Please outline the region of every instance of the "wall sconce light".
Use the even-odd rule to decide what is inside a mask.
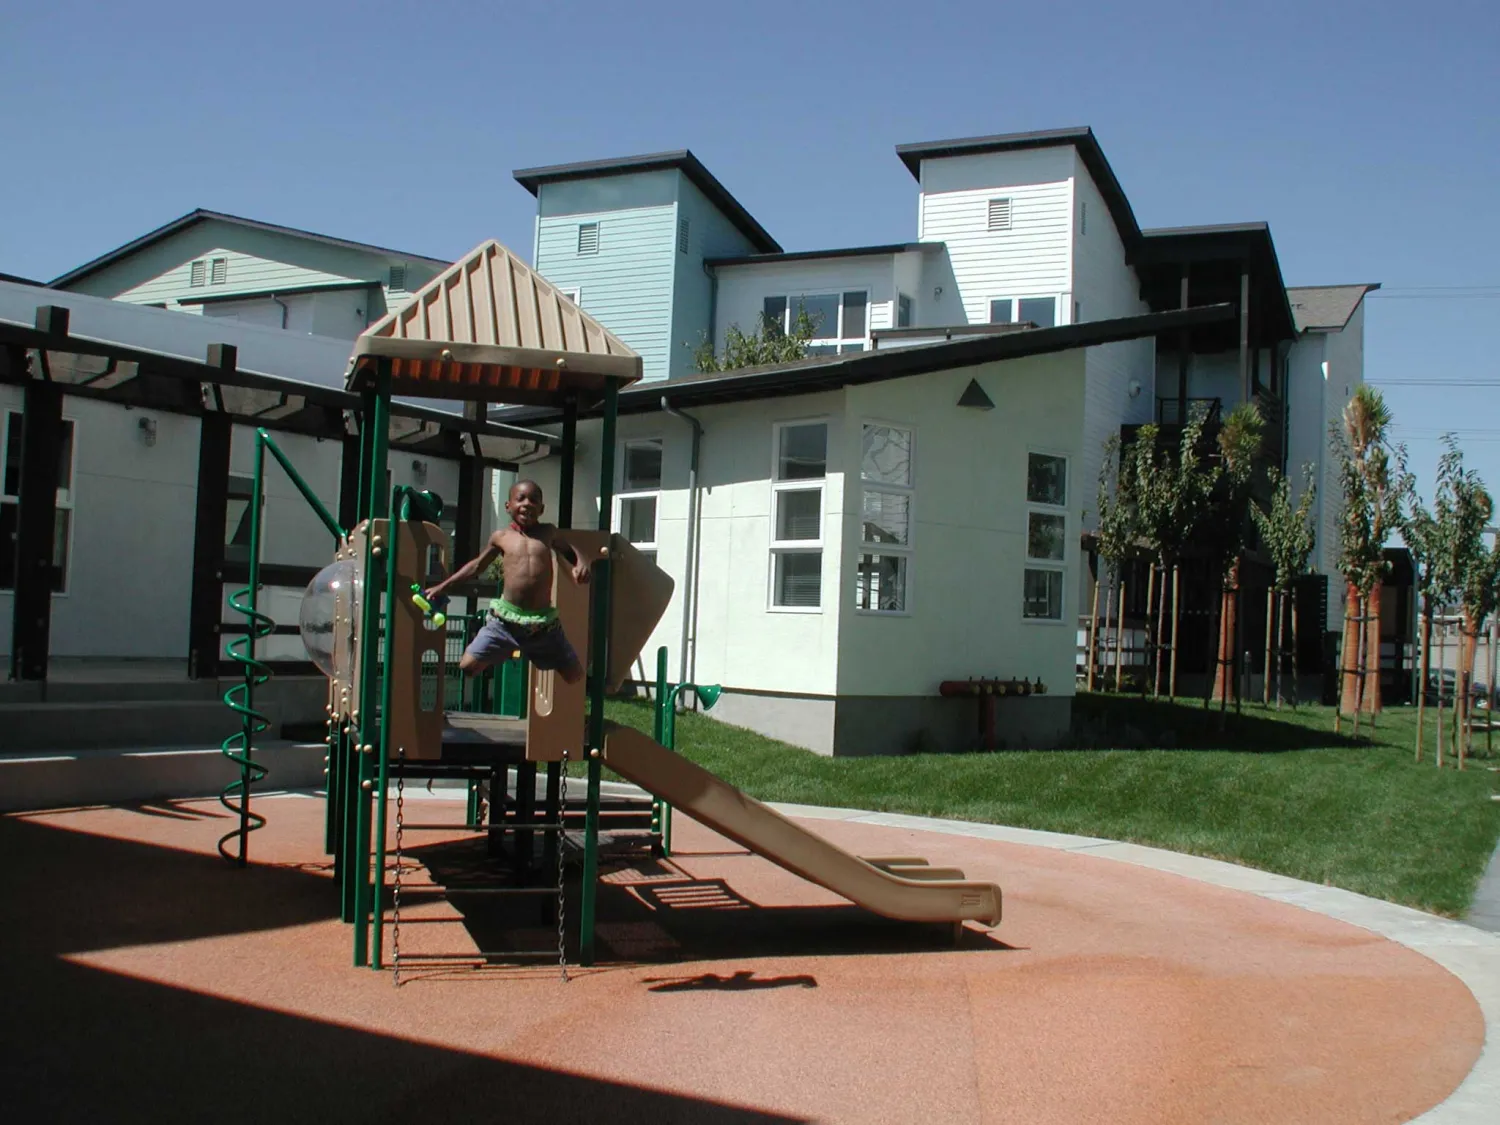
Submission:
[[[934,287],[933,294],[935,300],[940,299],[942,297],[944,290],[943,286],[939,285]]]
[[[1133,399],[1140,395],[1142,388],[1141,383],[1137,380],[1131,379],[1128,384],[1127,389],[1129,397]]]
[[[427,463],[419,459],[414,459],[411,464],[414,481],[418,483],[425,483],[427,475],[428,467]]]
[[[142,417],[138,421],[138,428],[141,433],[144,444],[149,447],[154,446],[156,442],[157,432],[157,423],[154,418]]]

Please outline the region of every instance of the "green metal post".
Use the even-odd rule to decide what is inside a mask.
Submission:
[[[357,847],[362,754],[359,749],[363,740],[357,726],[351,722],[345,731],[345,757],[341,774],[340,819],[340,861],[338,867],[342,922],[353,923],[356,917],[356,888],[353,874]],[[359,473],[355,524],[371,518],[374,496],[372,468],[374,457],[374,420],[378,396],[372,388],[361,391]],[[367,605],[360,621],[362,654],[371,653],[364,630],[368,609]],[[355,685],[355,709],[358,710],[362,685]]]
[[[675,752],[675,724],[677,696],[682,684],[669,689],[663,715],[664,738],[660,744]],[[671,806],[663,802],[662,835],[664,855],[670,856],[671,850],[673,810]]]
[[[668,671],[668,651],[666,646],[660,646],[657,655],[657,669],[653,709],[653,738],[658,744],[665,745],[664,716],[669,688],[667,679]],[[670,856],[668,834],[666,823],[669,812],[667,802],[660,798],[653,798],[652,830],[659,841],[664,856]]]
[[[386,843],[388,808],[389,765],[392,749],[385,717],[390,714],[393,682],[392,662],[389,657],[397,594],[397,522],[409,518],[410,489],[398,485],[393,491],[391,499],[389,535],[385,548],[385,597],[387,629],[386,659],[382,662],[380,735],[376,748],[377,779],[375,789],[376,816],[374,876],[372,890],[372,936],[370,966],[378,971],[382,968]]]
[[[381,679],[376,669],[382,665],[380,642],[383,620],[380,592],[371,580],[381,572],[382,559],[374,555],[374,535],[367,537],[365,567],[366,587],[363,593],[362,672],[358,695],[358,732],[362,747],[357,757],[359,763],[354,850],[355,860],[349,873],[354,885],[354,965],[361,966],[368,964],[372,899],[371,874],[371,808],[375,774],[372,757],[380,740],[378,710]],[[388,461],[389,419],[391,378],[389,360],[380,359],[377,372],[371,423],[370,457],[366,482],[370,499],[369,519],[385,518],[387,495],[384,490]]]
[[[580,961],[584,966],[593,965],[596,899],[598,870],[598,840],[602,746],[604,729],[604,701],[608,672],[610,605],[610,560],[606,558],[595,563],[595,578],[591,584],[593,591],[593,619],[591,631],[591,668],[589,678],[588,748],[584,862],[580,910]],[[608,532],[611,527],[618,385],[611,379],[605,389],[600,444],[599,530]]]

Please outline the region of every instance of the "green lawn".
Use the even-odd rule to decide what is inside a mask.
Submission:
[[[1387,710],[1369,742],[1335,737],[1329,708],[1265,711],[1256,703],[1223,723],[1199,703],[1173,704],[1098,695],[1078,698],[1079,737],[1100,749],[829,759],[690,713],[678,720],[678,750],[734,785],[763,800],[862,808],[1102,836],[1216,858],[1335,886],[1449,916],[1463,916],[1500,832],[1500,804],[1488,798],[1500,789],[1499,759],[1472,759],[1465,771],[1435,768],[1429,751],[1421,765],[1413,763],[1414,710]],[[651,713],[644,703],[611,702],[610,718],[650,731]]]

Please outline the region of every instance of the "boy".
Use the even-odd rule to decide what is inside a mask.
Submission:
[[[460,671],[470,675],[507,660],[517,650],[540,671],[557,671],[566,683],[577,683],[584,675],[578,656],[565,635],[551,600],[554,550],[571,564],[574,581],[587,583],[591,564],[567,542],[566,532],[538,520],[544,510],[542,490],[533,480],[522,480],[513,485],[505,505],[512,522],[506,529],[493,533],[481,554],[424,593],[429,601],[442,596],[448,587],[480,576],[498,556],[502,558],[503,582],[501,598],[460,660]]]

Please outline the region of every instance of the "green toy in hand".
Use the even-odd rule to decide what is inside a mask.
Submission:
[[[412,602],[425,614],[430,616],[435,627],[442,627],[446,621],[446,615],[443,611],[448,603],[446,596],[435,599],[437,605],[435,611],[433,602],[429,601],[419,584],[413,583],[410,588]]]

